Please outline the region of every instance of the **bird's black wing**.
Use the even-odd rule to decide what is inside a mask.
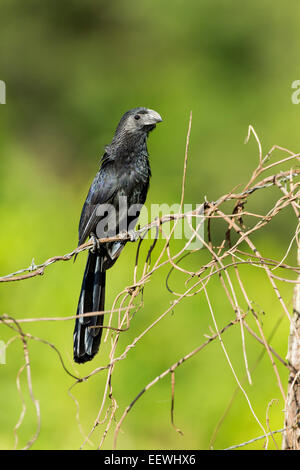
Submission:
[[[89,190],[87,197],[82,210],[79,226],[79,245],[83,244],[88,236],[92,233],[95,233],[97,225],[101,218],[98,214],[99,205],[110,202],[118,190],[118,179],[114,167],[114,161],[105,154],[103,158],[101,167],[94,179]]]

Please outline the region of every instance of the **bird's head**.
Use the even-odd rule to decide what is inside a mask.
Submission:
[[[161,116],[154,110],[143,107],[138,107],[130,110],[125,113],[122,117],[119,123],[116,133],[120,132],[124,132],[128,134],[136,134],[147,133],[154,129],[157,123],[161,122],[162,120]]]

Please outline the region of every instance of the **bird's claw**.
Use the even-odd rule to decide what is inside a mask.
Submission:
[[[139,233],[133,230],[129,230],[131,231],[128,231],[128,235],[131,242],[136,242],[139,238]]]
[[[93,247],[89,250],[93,253],[96,253],[100,248],[100,243],[97,237],[93,234],[91,236],[92,243],[93,241]]]

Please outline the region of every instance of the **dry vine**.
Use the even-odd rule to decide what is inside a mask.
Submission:
[[[271,337],[267,338],[240,272],[242,265],[252,269],[263,269],[284,315],[289,319],[292,338],[299,343],[300,330],[297,310],[292,315],[281,294],[277,283],[286,282],[298,285],[300,270],[299,265],[289,265],[286,260],[293,244],[299,245],[299,180],[300,170],[296,168],[300,155],[278,146],[273,146],[264,156],[261,143],[253,127],[249,125],[247,143],[252,133],[257,143],[260,160],[249,181],[240,192],[230,192],[222,196],[216,201],[205,201],[202,208],[184,213],[183,208],[189,141],[192,120],[190,116],[186,146],[180,203],[180,209],[177,214],[170,214],[159,217],[135,232],[139,238],[132,284],[117,295],[110,310],[97,314],[109,316],[109,320],[103,328],[107,329],[106,336],[111,338],[111,348],[107,364],[97,367],[84,377],[78,377],[69,371],[65,365],[60,351],[52,344],[22,331],[21,324],[40,321],[72,321],[76,316],[14,319],[5,314],[0,317],[2,323],[13,330],[15,334],[10,341],[20,338],[23,345],[25,363],[18,373],[17,384],[22,401],[19,378],[23,370],[27,369],[27,381],[32,401],[35,405],[37,418],[37,429],[31,440],[27,443],[26,448],[31,447],[38,437],[40,426],[40,411],[38,402],[33,393],[28,343],[32,340],[44,342],[55,350],[64,370],[75,379],[69,391],[76,404],[79,425],[79,404],[71,391],[79,384],[84,384],[95,374],[106,373],[106,380],[101,403],[90,431],[84,437],[81,448],[90,440],[97,426],[102,426],[102,434],[97,448],[101,448],[108,433],[114,428],[114,447],[117,447],[119,432],[135,403],[152,387],[167,376],[171,378],[171,424],[178,433],[183,433],[175,424],[174,412],[175,374],[177,369],[203,350],[213,341],[219,341],[237,385],[237,390],[242,392],[251,413],[263,435],[229,448],[241,447],[260,439],[264,439],[264,447],[268,448],[269,438],[275,439],[273,434],[284,433],[284,448],[299,448],[299,404],[295,403],[293,389],[299,388],[300,362],[283,359],[270,344]],[[118,406],[111,381],[116,363],[127,359],[129,351],[137,345],[149,331],[188,297],[203,294],[214,325],[213,333],[196,348],[174,362],[170,367],[160,373],[139,392],[121,413],[117,415]],[[286,404],[286,413],[291,406],[296,407],[292,414],[288,413],[285,426],[279,430],[271,431],[268,416],[270,403],[267,410],[266,426],[259,419],[244,386],[245,379],[251,384],[253,369],[249,367],[246,349],[246,333],[250,334],[264,348],[263,353],[267,354],[282,398]],[[170,267],[167,283],[167,287],[174,297],[173,302],[122,351],[118,351],[118,341],[121,333],[134,326],[132,320],[137,311],[143,308],[142,293],[153,274],[166,265]],[[254,241],[254,235],[263,229],[279,214],[288,207],[292,208],[295,219],[295,231],[283,259],[271,259],[260,253]],[[38,266],[33,262],[28,268],[0,277],[1,283],[24,280],[44,274],[49,266],[60,261],[67,261],[93,246],[89,241],[63,256],[54,256]],[[219,327],[209,293],[210,281],[217,276],[232,307],[233,315],[231,322]],[[222,337],[232,328],[240,328],[246,376],[239,380]],[[196,271],[191,271],[182,267],[181,261],[187,254],[186,248],[198,237],[211,259]],[[277,188],[278,198],[272,208],[262,215],[244,209],[254,193],[267,191],[271,188]],[[191,230],[191,238],[185,242],[177,252],[171,254],[171,244],[176,225],[182,219],[186,220]],[[150,230],[154,230],[165,240],[161,250],[152,261],[157,239],[154,239],[141,270],[141,251],[143,241]],[[183,293],[175,292],[169,286],[169,276],[176,270],[181,272],[185,277]],[[226,224],[223,241],[216,246],[213,241],[213,222],[221,220]],[[287,397],[285,392],[286,386],[282,381],[278,364],[289,370],[291,379]],[[18,443],[17,432],[21,425],[26,411],[24,401],[20,418],[14,429],[16,447]],[[207,225],[207,237],[202,237],[195,225],[203,224],[203,215]],[[124,233],[109,239],[99,239],[99,243],[120,238],[128,241],[131,234]],[[210,443],[212,448],[218,430],[226,415],[227,409],[216,427]],[[246,320],[249,316],[254,319],[258,331],[254,332]],[[173,225],[168,236],[164,231],[164,224],[171,221]],[[273,161],[274,152],[281,152],[282,158]],[[242,308],[239,298],[241,294],[246,308]],[[225,208],[231,203],[230,211]],[[273,272],[280,269],[280,275]],[[243,221],[247,217],[247,226]],[[187,253],[193,254],[197,249]]]

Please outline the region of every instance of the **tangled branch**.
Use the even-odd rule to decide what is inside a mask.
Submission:
[[[237,327],[240,331],[244,365],[247,381],[252,384],[252,376],[247,354],[246,335],[250,335],[266,353],[282,399],[286,402],[285,387],[282,383],[282,375],[278,365],[295,374],[295,366],[283,359],[268,340],[241,272],[241,266],[251,270],[263,270],[269,282],[269,287],[274,293],[283,314],[288,320],[296,337],[300,333],[281,294],[279,284],[283,282],[298,285],[299,265],[290,265],[287,260],[293,245],[299,246],[299,179],[300,171],[297,167],[300,155],[278,146],[273,146],[264,156],[261,143],[253,127],[249,126],[247,142],[252,134],[257,142],[259,156],[258,163],[249,180],[240,192],[232,191],[219,197],[217,201],[206,201],[195,210],[184,212],[183,208],[187,167],[189,142],[192,120],[190,116],[184,161],[179,213],[162,215],[136,231],[137,248],[133,282],[117,295],[110,310],[95,313],[109,316],[105,340],[111,335],[111,347],[107,364],[95,368],[84,377],[78,377],[68,371],[56,346],[22,331],[20,324],[33,322],[66,321],[73,320],[76,316],[29,318],[16,320],[6,315],[0,316],[0,322],[13,330],[23,343],[25,364],[18,374],[17,385],[19,389],[19,377],[26,366],[28,374],[28,384],[35,407],[38,420],[37,431],[26,447],[31,446],[38,437],[40,426],[40,410],[32,390],[31,369],[27,343],[31,341],[42,341],[55,350],[64,369],[75,380],[69,391],[76,404],[78,422],[81,430],[79,404],[73,394],[73,389],[80,384],[85,387],[89,379],[99,373],[106,373],[106,381],[100,406],[88,433],[84,436],[81,449],[89,442],[96,428],[101,426],[102,432],[97,448],[101,448],[107,435],[114,428],[114,448],[118,445],[119,430],[123,428],[131,410],[147,391],[170,374],[171,378],[171,424],[178,433],[183,433],[174,423],[175,372],[178,368],[200,353],[214,341],[219,342],[238,389],[243,394],[250,413],[264,434],[241,445],[263,438],[267,449],[270,435],[283,432],[285,428],[278,431],[271,431],[269,425],[265,426],[258,417],[253,404],[235,370],[223,340],[224,333]],[[160,325],[162,320],[190,296],[203,295],[214,324],[214,329],[207,339],[182,357],[177,359],[166,369],[157,374],[132,400],[118,417],[118,403],[114,395],[112,380],[116,363],[129,359],[130,351],[137,346],[150,331]],[[121,333],[133,327],[132,320],[139,310],[144,309],[142,294],[154,274],[165,266],[169,268],[166,284],[173,297],[172,303],[130,343],[121,352],[118,344]],[[287,208],[291,208],[294,215],[294,231],[285,254],[279,260],[266,257],[257,247],[255,235],[263,231],[266,226]],[[53,256],[37,266],[33,260],[29,267],[0,277],[2,283],[24,280],[43,275],[50,266],[60,261],[68,261],[92,247],[94,242],[90,240],[62,256]],[[223,327],[218,326],[209,290],[211,282],[215,278],[219,280],[220,285],[232,308],[232,320]],[[272,188],[277,191],[276,201],[269,210],[262,209],[263,214],[244,209],[255,193],[264,194]],[[202,247],[209,256],[209,261],[200,266],[196,271],[183,267],[182,260],[187,256],[193,256]],[[180,248],[172,253],[175,228],[183,220],[188,224],[191,234],[189,239],[182,242]],[[141,261],[142,244],[148,233],[154,230],[163,242],[160,252],[155,252],[158,237],[154,238],[146,254],[144,265]],[[170,276],[179,271],[185,278],[182,292],[177,292],[170,287]],[[132,241],[132,233],[125,233],[105,239],[99,239],[99,244],[117,240]],[[225,228],[221,242],[216,243],[214,225],[221,222]],[[21,417],[15,427],[15,436],[20,427],[26,410],[23,406]],[[192,250],[187,249],[194,240],[199,240],[200,247]],[[164,226],[166,222],[173,224],[169,234],[165,233]],[[254,318],[255,332],[246,321],[248,317]],[[206,237],[198,227],[203,226],[204,220],[206,225]],[[281,154],[280,159],[273,159],[276,152]],[[92,312],[83,315],[96,315]]]

